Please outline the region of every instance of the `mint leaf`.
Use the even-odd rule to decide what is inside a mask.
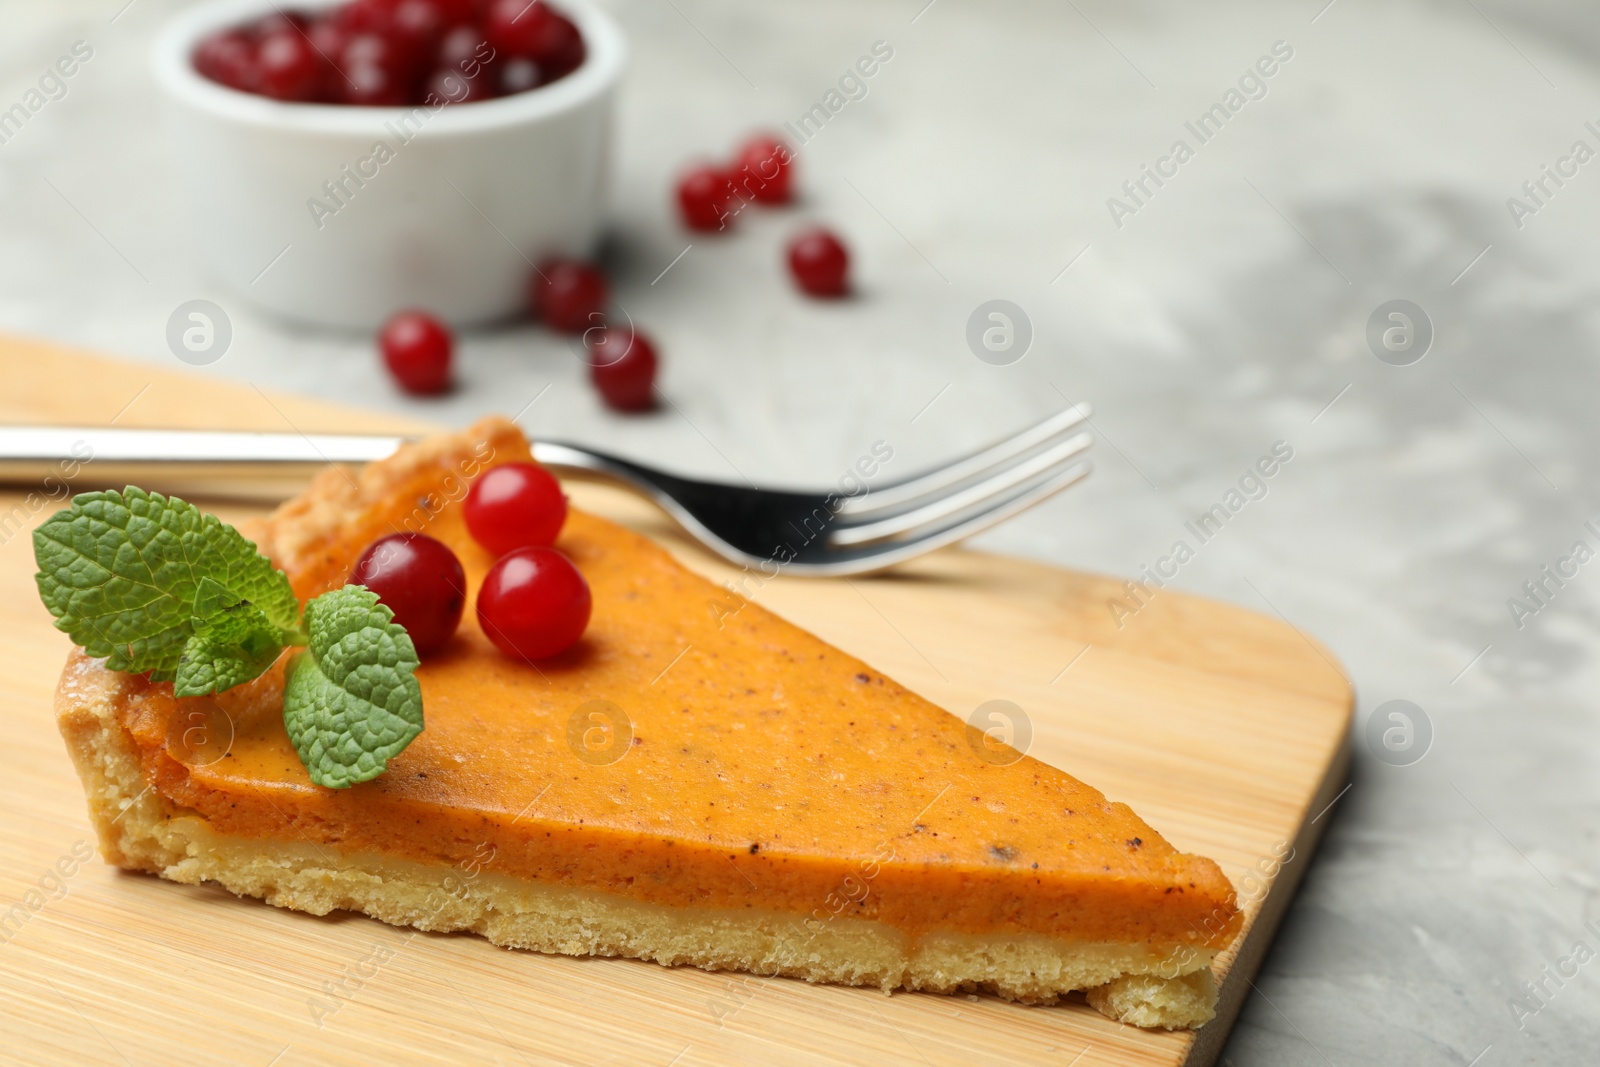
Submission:
[[[193,632],[180,654],[174,682],[176,696],[191,696],[224,691],[258,676],[274,662],[285,646],[282,630],[269,620],[261,609],[237,596],[210,578],[201,578],[190,618]]]
[[[204,578],[223,588],[235,607],[247,601],[253,609],[246,630],[219,622],[209,629],[190,660],[218,659],[214,649],[219,641],[257,650],[247,657],[221,657],[259,662],[263,655],[261,619],[278,631],[280,643],[300,643],[304,639],[298,624],[298,604],[286,578],[235,529],[184,501],[128,486],[125,490],[84,493],[34,531],[37,581],[42,601],[55,617],[56,625],[92,656],[106,657],[109,669],[150,674],[157,681],[175,680],[191,640],[197,637],[194,612]],[[197,673],[187,684],[205,684]],[[225,677],[237,677],[238,670],[225,670]]]
[[[323,594],[307,604],[305,617],[310,647],[291,662],[284,697],[284,721],[290,737],[315,784],[339,789],[374,778],[423,730],[421,687],[413,673],[419,664],[412,640],[374,593],[362,586],[352,585]]]

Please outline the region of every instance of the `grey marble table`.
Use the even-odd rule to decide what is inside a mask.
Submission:
[[[458,423],[530,401],[528,427],[702,474],[777,485],[831,482],[876,439],[893,443],[895,470],[911,472],[1083,397],[1098,405],[1099,467],[1091,482],[981,539],[984,548],[1128,575],[1165,553],[1187,520],[1220,500],[1279,441],[1294,456],[1176,578],[1180,587],[1282,615],[1325,642],[1347,666],[1360,691],[1355,773],[1224,1056],[1235,1064],[1590,1064],[1600,1037],[1600,966],[1574,962],[1575,944],[1600,949],[1600,790],[1600,565],[1571,558],[1576,542],[1600,550],[1596,492],[1600,162],[1573,158],[1575,141],[1599,148],[1600,20],[1575,5],[1355,0],[1187,5],[899,0],[748,5],[708,0],[617,0],[637,49],[622,104],[610,266],[623,301],[663,348],[665,407],[652,417],[620,418],[601,409],[565,343],[525,324],[465,336],[460,390],[436,403],[405,400],[377,373],[368,338],[302,332],[261,316],[198,266],[158,138],[146,47],[173,5],[153,0],[0,7],[0,109],[19,99],[47,64],[81,38],[95,51],[67,91],[0,147],[0,326],[166,365],[165,320],[181,301],[204,296],[227,308],[236,336],[210,373]],[[894,57],[800,152],[804,200],[795,210],[742,217],[736,237],[690,240],[669,213],[669,178],[683,162],[805,113],[876,40]],[[813,217],[846,233],[859,258],[857,298],[823,306],[794,295],[779,266],[783,235]],[[963,336],[971,311],[993,297],[1021,305],[1035,335],[1024,359],[1004,367],[976,360]],[[1367,337],[1373,311],[1399,297],[1420,306],[1434,334],[1424,359],[1380,361]],[[1374,708],[1397,698],[1416,704],[1432,733],[1424,758],[1405,764],[1363,729]],[[1222,129],[1189,130],[1280,42],[1272,76],[1248,81]]]

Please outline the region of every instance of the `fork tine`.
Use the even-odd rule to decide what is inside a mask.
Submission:
[[[838,505],[837,513],[843,516],[862,517],[872,513],[894,509],[954,486],[1044,443],[1066,431],[1087,421],[1094,413],[1090,404],[1079,403],[1020,432],[934,470],[871,491],[860,496],[847,498]]]
[[[1092,446],[1093,434],[1082,432],[1028,459],[964,489],[945,494],[925,505],[879,520],[849,525],[835,525],[830,532],[829,544],[839,546],[865,545],[898,537],[962,513],[1011,490],[1058,470]]]
[[[857,551],[863,554],[839,564],[795,565],[796,573],[808,573],[816,576],[861,575],[886,570],[906,561],[969,538],[1034,506],[1087,477],[1092,472],[1092,463],[1084,461],[993,506],[907,541]]]

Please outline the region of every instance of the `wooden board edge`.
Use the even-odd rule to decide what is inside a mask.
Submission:
[[[244,430],[320,433],[423,434],[443,429],[436,421],[272,388],[263,389],[253,383],[193,367],[176,368],[161,362],[114,356],[54,340],[0,331],[0,357],[6,358],[7,388],[0,396],[0,422],[19,425],[117,426],[124,428]],[[64,382],[71,382],[71,411],[68,415],[54,400],[62,395]]]
[[[1302,823],[1293,843],[1294,860],[1280,869],[1220,986],[1216,1018],[1198,1031],[1181,1067],[1214,1067],[1234,1029],[1260,967],[1309,868],[1328,824],[1320,817],[1339,797],[1348,784],[1353,755],[1350,728],[1354,721],[1354,694],[1352,690],[1345,735],[1307,809],[1307,821]]]

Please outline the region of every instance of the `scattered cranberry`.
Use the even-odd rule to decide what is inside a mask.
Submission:
[[[261,92],[267,96],[286,101],[309,101],[315,99],[321,87],[323,73],[321,60],[299,28],[292,28],[271,34],[262,40],[257,51],[257,62]]]
[[[538,268],[530,280],[529,297],[533,310],[553,329],[571,333],[580,333],[602,324],[609,288],[605,275],[595,266],[578,260],[548,260]]]
[[[732,184],[727,173],[720,168],[712,165],[696,167],[683,176],[677,188],[677,196],[683,220],[689,228],[704,231],[723,230],[730,222],[729,209],[734,196]]]
[[[588,338],[592,380],[605,402],[614,409],[626,412],[648,411],[655,405],[654,384],[659,361],[653,345],[644,336],[629,328],[607,327],[590,334]]]
[[[788,260],[791,271],[801,289],[811,295],[821,297],[835,297],[843,295],[848,289],[847,277],[849,257],[846,248],[831,232],[819,227],[804,232],[792,240],[788,249]]]
[[[404,390],[417,395],[430,395],[443,392],[450,385],[453,342],[452,334],[439,320],[421,311],[404,311],[390,318],[380,330],[378,340],[385,364]]]
[[[382,537],[367,548],[350,572],[349,583],[366,586],[394,613],[395,621],[405,628],[419,655],[428,655],[445,646],[458,627],[466,597],[467,584],[464,569],[452,550],[440,541],[422,534],[402,533]]]
[[[557,480],[544,467],[530,463],[507,463],[490,469],[475,479],[464,502],[464,518],[469,531],[477,542],[497,557],[519,548],[546,546],[554,543],[567,517],[567,501]]]
[[[751,139],[741,151],[736,164],[736,179],[741,195],[748,194],[759,202],[769,204],[785,204],[792,198],[792,155],[783,141],[763,136]]]
[[[580,639],[588,623],[592,608],[591,593],[582,575],[566,556],[549,547],[520,548],[502,557],[491,567],[478,594],[476,610],[482,632],[505,654],[531,661],[544,659],[566,651]]]

